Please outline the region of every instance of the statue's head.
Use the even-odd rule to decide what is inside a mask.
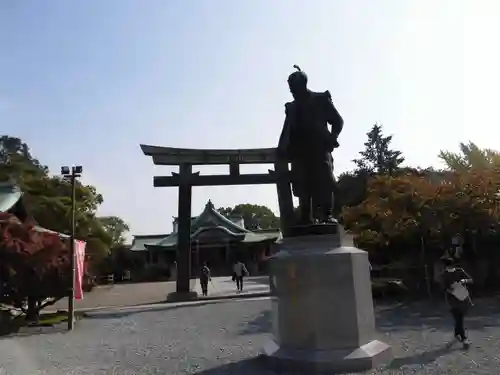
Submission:
[[[288,84],[291,92],[294,98],[299,97],[307,92],[307,83],[308,79],[306,73],[301,70],[299,66],[295,65],[293,67],[298,70],[291,74],[288,78]]]

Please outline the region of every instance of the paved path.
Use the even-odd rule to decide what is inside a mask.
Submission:
[[[84,295],[84,299],[76,302],[76,309],[89,309],[107,307],[113,307],[143,305],[164,302],[167,295],[176,290],[176,281],[169,282],[146,283],[124,284],[118,284],[110,286],[103,286],[96,288],[91,292]],[[209,296],[214,297],[220,297],[234,295],[236,294],[236,288],[230,277],[214,277],[209,285]],[[260,293],[269,291],[268,281],[268,277],[250,277],[245,279],[244,291],[243,295],[251,293]],[[68,305],[67,299],[62,299],[47,310],[66,310]],[[201,294],[201,289],[198,280],[193,279],[191,282],[191,288]]]
[[[262,346],[270,338],[271,312],[269,299],[228,300],[187,307],[176,305],[167,306],[163,309],[146,312],[123,311],[92,313],[90,317],[78,323],[75,330],[68,333],[4,339],[0,341],[0,374],[25,375],[40,374],[61,375],[73,374],[86,375],[151,375],[156,374],[183,375],[187,374],[210,375],[276,375],[263,366],[256,357]],[[396,358],[389,368],[366,372],[372,375],[496,375],[500,366],[500,303],[476,300],[476,306],[467,321],[473,345],[467,353],[456,347],[447,348],[446,344],[452,336],[450,319],[443,305],[433,306],[422,304],[398,307],[377,308],[377,320],[381,338],[392,345]]]
[[[235,296],[243,296],[253,294],[264,294],[269,293],[270,289],[267,275],[261,277],[248,277],[244,279],[244,283],[243,292],[237,293],[236,288],[236,283],[232,281],[231,277],[214,277],[208,286],[208,297]],[[197,280],[195,287],[196,292],[201,295],[201,286]]]
[[[99,286],[89,293],[84,294],[84,299],[76,302],[76,309],[85,309],[102,307],[129,306],[155,303],[165,301],[167,295],[175,290],[176,286],[176,282],[158,282],[154,283],[145,283],[119,284],[107,286]],[[54,305],[50,307],[50,311],[59,309],[66,310],[68,305],[66,298],[59,301]],[[192,286],[195,286],[195,280],[192,280]]]

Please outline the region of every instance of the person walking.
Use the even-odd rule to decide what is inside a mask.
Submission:
[[[210,269],[209,268],[206,262],[204,262],[202,268],[201,266],[200,275],[200,283],[202,291],[202,295],[207,297],[208,293],[208,283],[211,279]]]
[[[233,276],[236,282],[237,290],[237,292],[242,292],[243,290],[243,281],[244,275],[248,275],[249,273],[246,267],[242,262],[238,260],[234,265],[233,268]]]
[[[460,267],[456,267],[454,259],[446,257],[442,259],[445,268],[442,275],[442,281],[445,292],[445,297],[450,309],[451,314],[454,322],[454,333],[456,340],[462,343],[464,348],[468,348],[470,345],[470,341],[467,337],[464,322],[465,316],[472,304],[467,286],[473,282],[471,277]]]

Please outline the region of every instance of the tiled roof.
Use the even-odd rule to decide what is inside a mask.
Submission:
[[[70,235],[65,234],[56,232],[39,226],[35,226],[35,230],[39,232],[43,232],[48,233],[57,234],[62,238],[70,238]]]
[[[273,231],[275,232],[260,233],[256,233],[252,232],[246,234],[244,239],[243,242],[248,243],[253,243],[267,241],[276,241],[282,238],[280,231]]]
[[[228,236],[245,243],[254,243],[266,241],[277,241],[281,236],[280,231],[263,231],[259,233],[253,232],[238,225],[221,214],[215,208],[211,201],[208,201],[203,212],[191,222],[191,235],[193,239],[203,231],[217,229],[226,232]],[[155,241],[151,236],[141,243],[142,249],[146,248],[150,246],[168,248],[175,247],[177,244],[178,233],[173,233],[169,235],[165,235]],[[135,249],[134,244],[132,249]]]
[[[5,212],[10,210],[21,198],[23,194],[19,188],[19,187],[8,182],[2,182],[0,185],[0,212]]]
[[[233,235],[237,239],[244,243],[255,243],[267,241],[277,241],[281,237],[281,233],[277,231],[273,233],[255,233],[251,232],[243,233],[239,235],[232,233],[226,229],[222,228],[218,228],[229,234],[229,236]],[[177,233],[175,233],[161,240],[156,243],[150,243],[146,244],[146,247],[150,246],[159,247],[175,247],[177,244]],[[195,239],[198,232],[192,233],[192,239]],[[205,229],[214,229],[214,227],[210,228]]]
[[[154,235],[135,235],[130,249],[132,251],[144,251],[146,250],[145,245],[153,245],[157,243],[163,239],[169,236],[168,234],[158,234]]]
[[[195,217],[191,217],[191,224],[197,220],[198,218],[198,216],[193,216]],[[173,217],[174,221],[173,219],[173,223],[178,223],[178,217]]]

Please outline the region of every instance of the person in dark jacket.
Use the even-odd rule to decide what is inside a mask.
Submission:
[[[455,338],[467,348],[471,343],[467,337],[464,325],[464,318],[467,312],[472,305],[469,293],[467,289],[467,285],[472,283],[471,277],[461,268],[455,266],[455,262],[452,258],[446,257],[442,259],[445,269],[442,275],[442,281],[445,292],[445,296],[454,320],[454,330]]]
[[[204,262],[202,267],[200,270],[200,283],[203,297],[208,295],[208,283],[211,279],[210,270],[206,262]]]

